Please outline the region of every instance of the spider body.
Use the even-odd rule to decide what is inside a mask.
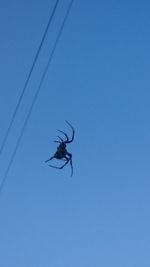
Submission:
[[[55,158],[56,159],[61,160],[66,162],[61,166],[59,167],[51,165],[48,166],[55,168],[60,169],[61,169],[65,167],[68,163],[70,163],[71,169],[71,176],[73,175],[73,171],[72,158],[72,154],[68,152],[66,146],[67,148],[67,144],[71,143],[74,139],[75,130],[74,129],[71,124],[67,121],[65,122],[71,127],[72,131],[72,136],[70,140],[69,139],[68,135],[64,132],[60,130],[57,131],[61,132],[64,135],[66,139],[64,140],[62,137],[58,136],[57,136],[59,140],[55,140],[54,142],[59,143],[59,144],[55,153],[52,157],[45,161],[46,162],[47,162]]]
[[[66,144],[62,142],[62,144],[61,142],[59,146],[58,146],[56,151],[54,155],[54,158],[59,159],[61,159],[65,157],[67,153]]]

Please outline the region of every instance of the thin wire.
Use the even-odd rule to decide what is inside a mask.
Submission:
[[[61,27],[59,31],[56,39],[52,50],[50,54],[49,59],[46,66],[40,81],[40,83],[38,87],[33,100],[30,108],[27,115],[23,126],[17,142],[13,152],[7,168],[3,178],[0,184],[0,194],[2,190],[4,186],[4,185],[9,173],[11,167],[14,160],[22,138],[25,130],[27,126],[29,119],[33,110],[33,108],[36,102],[40,91],[46,75],[48,71],[50,65],[55,51],[59,41],[64,28],[66,22],[68,17],[71,10],[72,5],[74,0],[71,0],[69,4],[63,21]]]
[[[21,103],[26,90],[34,68],[38,58],[40,52],[42,47],[48,31],[51,24],[53,18],[55,14],[57,6],[59,2],[59,0],[56,1],[51,14],[49,18],[48,23],[46,27],[41,41],[35,56],[32,64],[28,75],[23,88],[21,94],[19,98],[16,106],[11,119],[9,125],[7,129],[3,140],[0,149],[0,155],[1,155],[6,143],[10,132],[14,122],[19,108]]]

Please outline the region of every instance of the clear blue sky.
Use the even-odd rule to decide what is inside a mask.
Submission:
[[[149,77],[150,63],[150,2],[130,0],[75,1],[48,73],[8,177],[0,197],[0,266],[5,267],[139,267],[150,267],[150,262],[150,151],[150,81]],[[1,124],[0,141],[2,141],[10,119],[38,46],[54,2],[46,0],[19,0],[9,1],[0,0],[0,30],[1,34],[0,65],[1,72],[0,87],[0,118]],[[54,22],[49,32],[37,65],[12,131],[0,161],[0,174],[2,178],[24,121],[25,115],[29,108],[65,12],[69,0],[61,0]],[[69,145],[68,150],[73,154],[74,176],[70,178],[70,165],[60,171],[49,167],[43,162],[55,152],[56,145],[53,141],[57,134],[57,127],[71,134],[70,130],[65,123],[65,119],[71,122],[76,129],[75,142]]]

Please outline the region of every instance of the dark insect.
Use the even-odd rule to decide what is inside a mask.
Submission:
[[[74,139],[75,130],[74,129],[70,123],[66,120],[66,123],[71,127],[72,131],[72,136],[70,140],[69,139],[68,135],[64,132],[60,130],[57,130],[64,135],[66,139],[64,140],[62,137],[58,136],[56,136],[60,139],[58,140],[53,141],[60,144],[58,145],[60,146],[58,146],[56,151],[54,155],[52,157],[45,161],[46,162],[47,162],[55,158],[56,159],[61,160],[66,162],[61,166],[59,167],[51,165],[48,166],[59,169],[63,169],[68,163],[70,163],[71,169],[71,177],[73,174],[73,169],[72,158],[72,154],[68,152],[66,148],[67,144],[71,143]]]

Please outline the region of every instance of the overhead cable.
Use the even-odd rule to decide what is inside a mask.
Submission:
[[[39,46],[37,51],[30,69],[24,85],[22,90],[15,108],[11,118],[10,122],[3,139],[2,143],[0,147],[0,155],[1,155],[5,146],[9,135],[14,122],[18,111],[23,98],[29,82],[34,68],[36,64],[38,58],[42,47],[47,34],[51,24],[56,11],[57,5],[58,7],[59,0],[56,0],[55,4],[51,13],[46,27]]]
[[[40,91],[46,75],[48,71],[50,65],[54,55],[54,53],[58,44],[62,33],[66,22],[68,17],[71,10],[72,5],[74,0],[71,0],[68,6],[65,16],[63,20],[59,31],[57,36],[53,47],[51,52],[47,63],[40,81],[39,85],[37,89],[34,97],[29,110],[28,112],[22,128],[21,132],[19,136],[13,152],[4,175],[3,179],[1,180],[0,187],[0,194],[2,190],[4,186],[4,185],[9,173],[11,167],[14,160],[19,147],[25,130],[27,126],[29,120],[34,106],[36,102]]]

